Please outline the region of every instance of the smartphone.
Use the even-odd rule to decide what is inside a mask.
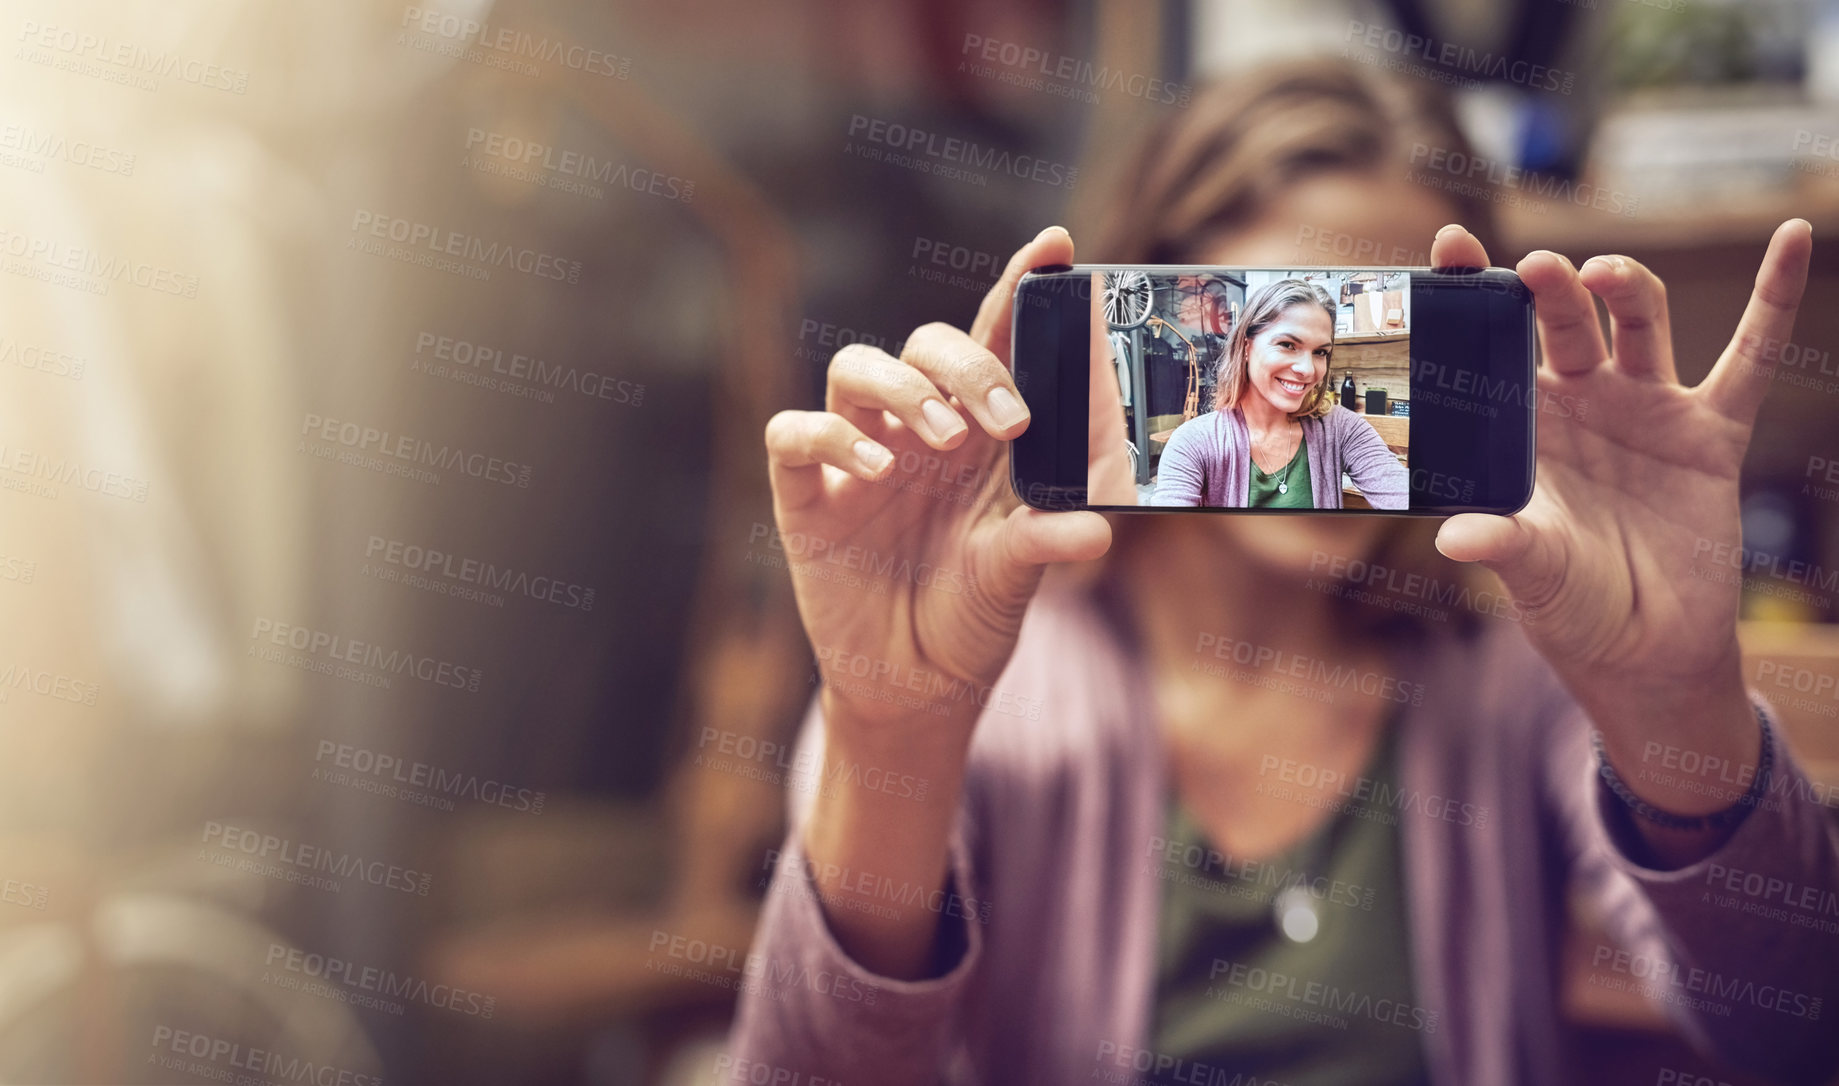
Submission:
[[[1012,485],[1024,503],[1046,510],[1279,512],[1436,516],[1465,512],[1513,513],[1529,501],[1535,476],[1536,334],[1531,293],[1513,271],[1501,268],[1144,266],[1079,265],[1039,268],[1022,277],[1015,293],[1011,359],[1017,384],[1031,408],[1032,423],[1011,447]],[[1120,446],[1095,451],[1093,441]]]

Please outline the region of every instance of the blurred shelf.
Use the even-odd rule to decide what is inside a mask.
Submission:
[[[1778,224],[1792,217],[1806,218],[1814,227],[1816,240],[1839,235],[1839,180],[1806,174],[1789,192],[1736,194],[1716,202],[1656,209],[1633,216],[1616,215],[1562,201],[1546,201],[1538,211],[1526,204],[1501,208],[1499,221],[1509,257],[1495,257],[1497,263],[1536,248],[1551,249],[1575,257],[1630,250],[1684,250],[1729,244],[1755,244],[1759,250]]]
[[[1540,247],[1582,255],[1629,250],[1676,251],[1734,244],[1761,244],[1781,221],[1802,216],[1814,224],[1816,236],[1833,234],[1839,219],[1839,105],[1805,101],[1793,92],[1769,88],[1722,87],[1644,92],[1605,112],[1592,139],[1586,170],[1574,186],[1543,177],[1519,179],[1493,190],[1507,247],[1513,254]]]

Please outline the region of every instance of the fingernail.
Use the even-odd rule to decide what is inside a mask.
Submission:
[[[993,420],[999,427],[1005,429],[1028,418],[1028,412],[1019,399],[1005,387],[998,386],[991,389],[986,398],[986,403]]]
[[[1441,228],[1435,236],[1441,238],[1453,231],[1462,230],[1461,224],[1451,223]]]
[[[1034,240],[1038,242],[1057,232],[1062,235],[1070,236],[1069,232],[1063,227],[1058,225],[1052,225],[1041,231]]]
[[[872,472],[880,472],[892,461],[891,453],[886,449],[868,440],[857,440],[852,447],[860,463]]]
[[[1579,269],[1580,272],[1594,265],[1600,265],[1604,267],[1613,269],[1616,265],[1614,259],[1600,255],[1589,258]]]
[[[922,416],[936,438],[942,441],[951,438],[966,427],[962,417],[943,402],[935,399],[927,399],[922,405]]]

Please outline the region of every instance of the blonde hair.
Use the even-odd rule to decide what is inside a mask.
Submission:
[[[1330,343],[1332,347],[1336,314],[1335,302],[1322,287],[1297,279],[1279,279],[1259,288],[1248,297],[1242,313],[1231,329],[1227,343],[1216,366],[1215,409],[1228,410],[1237,405],[1249,384],[1249,351],[1254,338],[1281,318],[1284,312],[1298,305],[1318,305],[1327,313],[1330,324]],[[1332,368],[1324,367],[1324,374],[1305,395],[1299,409],[1288,416],[1294,420],[1327,415],[1335,407],[1330,386]]]

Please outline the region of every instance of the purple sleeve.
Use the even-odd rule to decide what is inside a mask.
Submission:
[[[803,813],[796,810],[782,855],[778,858],[747,961],[735,1021],[720,1069],[744,1081],[870,1083],[892,1086],[935,1086],[945,1080],[961,1046],[956,1014],[982,954],[981,926],[952,910],[941,911],[941,945],[957,948],[954,961],[939,976],[914,982],[875,975],[842,950],[829,928],[801,844]],[[952,838],[947,895],[970,896],[968,852],[960,832]],[[820,714],[814,705],[800,744],[804,749],[822,750]]]
[[[1578,858],[1575,884],[1614,941],[1591,946],[1592,981],[1638,991],[1659,1002],[1688,1040],[1734,1065],[1787,1082],[1826,1082],[1839,1062],[1839,1037],[1828,1002],[1839,993],[1839,831],[1776,728],[1774,734],[1773,785],[1731,838],[1710,856],[1676,870],[1656,870],[1638,861],[1628,844],[1627,813],[1600,779],[1586,723],[1556,747],[1556,780]]]
[[[1346,416],[1340,428],[1340,449],[1342,466],[1366,500],[1376,509],[1401,510],[1408,507],[1409,474],[1372,425],[1359,415],[1344,408],[1336,408],[1334,414]]]
[[[1200,421],[1211,417],[1203,415],[1180,426],[1172,433],[1158,462],[1156,482],[1149,504],[1160,506],[1198,506],[1204,503],[1206,490],[1206,466],[1212,443],[1206,440],[1205,425]]]

